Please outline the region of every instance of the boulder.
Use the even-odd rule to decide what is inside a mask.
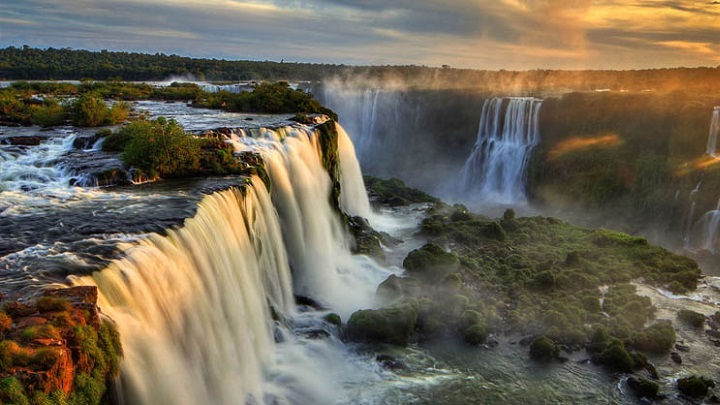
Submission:
[[[403,262],[403,266],[409,274],[417,276],[425,281],[436,282],[457,271],[460,266],[460,262],[455,254],[446,252],[439,247],[433,244],[427,244],[419,249],[414,250],[410,252]]]
[[[417,311],[410,305],[405,304],[394,307],[374,310],[361,310],[353,313],[347,323],[347,335],[351,340],[363,342],[375,342],[388,343],[401,346],[407,345],[411,340],[417,321]]]

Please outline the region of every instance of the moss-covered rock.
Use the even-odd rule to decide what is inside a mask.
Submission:
[[[685,395],[695,398],[702,398],[706,396],[709,390],[715,386],[715,382],[702,376],[693,375],[686,378],[682,378],[677,381],[678,390]]]
[[[403,266],[409,274],[413,275],[428,281],[438,281],[455,272],[459,269],[460,263],[455,254],[446,252],[441,248],[433,244],[427,244],[419,249],[414,250],[410,252],[403,262]]]
[[[435,203],[440,201],[438,199],[422,191],[413,188],[407,187],[403,181],[397,178],[393,178],[386,180],[370,176],[364,176],[365,184],[370,198],[373,202],[388,205],[394,207],[407,205],[417,203]]]
[[[615,339],[609,343],[595,359],[595,361],[605,366],[614,371],[623,372],[632,372],[636,365],[630,353],[626,350],[622,341]]]
[[[559,353],[559,349],[551,339],[545,336],[540,336],[532,341],[530,345],[530,357],[536,361],[547,362],[552,360],[556,358]]]
[[[630,377],[627,382],[630,389],[640,398],[653,399],[657,397],[659,386],[658,384],[652,381],[642,378]]]
[[[26,305],[5,304],[6,309],[10,309],[6,315],[12,322],[4,331],[4,338],[0,345],[0,403],[68,403],[99,404],[105,395],[108,382],[119,375],[122,350],[118,333],[111,321],[101,319],[96,304],[98,290],[94,287],[75,287],[66,289],[48,290],[37,300]]]
[[[695,328],[700,328],[704,325],[705,321],[705,316],[697,312],[691,310],[683,309],[678,312],[677,316],[679,320],[688,325]]]
[[[407,345],[410,341],[414,332],[417,321],[417,311],[413,306],[406,304],[402,304],[393,307],[375,310],[361,310],[353,313],[347,323],[346,330],[349,338],[356,341],[389,343],[402,346]]]

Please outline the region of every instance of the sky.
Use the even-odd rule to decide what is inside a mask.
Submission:
[[[628,69],[709,66],[720,66],[720,0],[333,0],[0,0],[0,47],[20,46],[129,51],[236,60],[263,60],[362,65],[418,65],[497,70],[560,69]]]

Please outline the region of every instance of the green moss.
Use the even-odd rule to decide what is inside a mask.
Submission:
[[[627,351],[621,340],[613,340],[605,347],[596,359],[596,361],[614,371],[623,372],[632,372],[635,367],[635,362],[632,357]]]
[[[660,386],[656,383],[643,378],[632,377],[628,379],[628,385],[639,398],[645,398],[652,399],[656,398]]]
[[[690,310],[684,309],[679,311],[677,315],[678,319],[686,324],[695,328],[700,328],[704,325],[705,321],[705,316],[697,312]]]
[[[541,336],[532,341],[530,348],[530,357],[537,361],[545,362],[550,361],[556,358],[559,353],[559,349],[552,340],[545,336]]]
[[[28,399],[20,382],[15,377],[8,377],[0,380],[0,399],[4,403],[19,405],[30,405],[30,401]]]
[[[420,190],[408,187],[403,181],[397,178],[393,178],[385,180],[371,176],[364,176],[364,180],[370,199],[376,202],[392,206],[404,206],[417,203],[435,203],[440,201],[438,199]]]
[[[459,269],[460,263],[456,255],[446,252],[438,246],[431,244],[427,244],[419,249],[414,250],[410,252],[403,262],[403,266],[409,274],[416,276],[429,281],[438,281],[455,272]]]
[[[381,342],[404,346],[408,344],[415,328],[417,320],[417,310],[410,305],[405,304],[390,308],[375,310],[361,310],[353,313],[347,323],[347,330],[348,336],[355,340],[375,342]]]
[[[40,312],[59,312],[68,311],[72,309],[72,305],[67,299],[44,296],[44,297],[39,298],[36,302],[37,307]]]
[[[339,327],[342,327],[342,322],[340,316],[334,313],[331,313],[324,316],[323,319],[327,322],[333,325],[335,325]]]
[[[678,390],[682,393],[693,398],[702,398],[706,396],[709,390],[715,386],[715,382],[702,376],[693,375],[686,378],[682,378],[677,381]]]
[[[315,127],[321,151],[321,158],[323,166],[329,175],[333,184],[330,199],[331,206],[339,212],[340,212],[339,198],[340,194],[340,158],[338,148],[338,135],[336,123],[332,120],[329,120]]]
[[[661,354],[669,352],[672,348],[676,340],[676,336],[675,331],[670,321],[659,321],[643,330],[637,334],[634,340],[634,345],[637,349],[645,352]]]

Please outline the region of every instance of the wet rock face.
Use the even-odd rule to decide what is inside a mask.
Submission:
[[[104,382],[118,372],[117,366],[121,352],[116,332],[109,323],[101,321],[99,310],[96,304],[98,295],[97,288],[93,286],[46,290],[41,297],[26,304],[13,301],[3,301],[3,310],[0,314],[0,329],[3,339],[0,343],[0,400],[18,402],[18,395],[36,399],[37,395],[52,395],[66,399],[85,394],[77,383],[91,375],[99,384],[94,387],[105,391]],[[4,388],[15,387],[12,393]]]

